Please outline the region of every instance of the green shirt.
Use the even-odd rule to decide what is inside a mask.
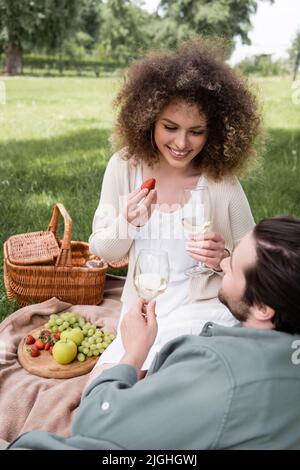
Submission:
[[[63,438],[49,433],[35,431],[24,434],[13,443],[10,448],[50,449],[191,449],[300,449],[300,409],[299,405],[300,389],[300,366],[295,363],[295,342],[300,340],[300,335],[291,335],[270,330],[260,330],[237,327],[230,328],[207,323],[200,336],[183,336],[168,343],[157,355],[145,379],[138,381],[135,370],[127,365],[118,365],[104,372],[92,382],[85,392],[73,422],[71,437]]]

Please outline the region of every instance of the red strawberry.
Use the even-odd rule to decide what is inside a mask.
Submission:
[[[47,335],[51,334],[51,331],[47,329],[43,329],[42,331],[41,329],[40,335]]]
[[[37,347],[36,343],[34,343],[31,348],[30,350],[39,350],[38,345]]]
[[[149,191],[155,188],[156,181],[155,178],[151,178],[147,180],[142,184],[140,189],[142,190],[143,189],[148,189]]]
[[[28,335],[26,338],[26,344],[31,345],[29,344],[33,344],[35,343],[35,339],[32,335]]]
[[[51,345],[48,341],[45,345],[45,350],[49,350]]]
[[[36,340],[35,344],[39,350],[45,349],[44,348],[44,344],[41,339],[37,339],[39,340]]]
[[[50,353],[52,354],[53,349],[53,345],[51,345],[49,349]]]
[[[42,330],[39,335],[39,337],[44,344],[46,344],[51,336],[51,332],[48,330]]]
[[[32,357],[36,357],[40,355],[40,351],[37,349],[33,349],[32,347],[31,351],[31,355]]]
[[[56,332],[52,334],[52,336],[56,342],[57,341],[60,339],[60,332]]]

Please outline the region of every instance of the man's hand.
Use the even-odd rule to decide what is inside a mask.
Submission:
[[[157,333],[157,324],[155,310],[155,300],[148,303],[143,299],[140,298],[135,305],[124,317],[120,327],[125,353],[120,363],[123,363],[131,365],[137,370],[139,370],[143,364],[155,340]]]

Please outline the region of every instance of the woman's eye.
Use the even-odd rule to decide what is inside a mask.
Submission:
[[[195,131],[191,130],[191,135],[195,136],[199,136],[203,134],[204,134],[205,131],[203,130]],[[175,127],[164,125],[164,128],[169,131],[172,132],[174,132],[178,129]]]
[[[202,131],[191,131],[191,133],[192,135],[197,136],[204,134],[204,131],[200,130]]]

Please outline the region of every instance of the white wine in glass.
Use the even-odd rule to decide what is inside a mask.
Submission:
[[[204,234],[206,232],[210,230],[212,217],[211,210],[211,202],[208,187],[204,186],[200,186],[195,189],[184,189],[182,199],[182,223],[185,235],[189,239],[196,235]],[[211,268],[207,267],[204,263],[198,262],[195,266],[186,270],[185,274],[190,277],[197,277],[205,272],[211,271]]]
[[[144,298],[145,300],[150,301],[165,291],[167,287],[169,279],[169,270],[170,272],[168,254],[166,251],[142,249],[137,257],[134,273],[134,283],[140,297]]]

